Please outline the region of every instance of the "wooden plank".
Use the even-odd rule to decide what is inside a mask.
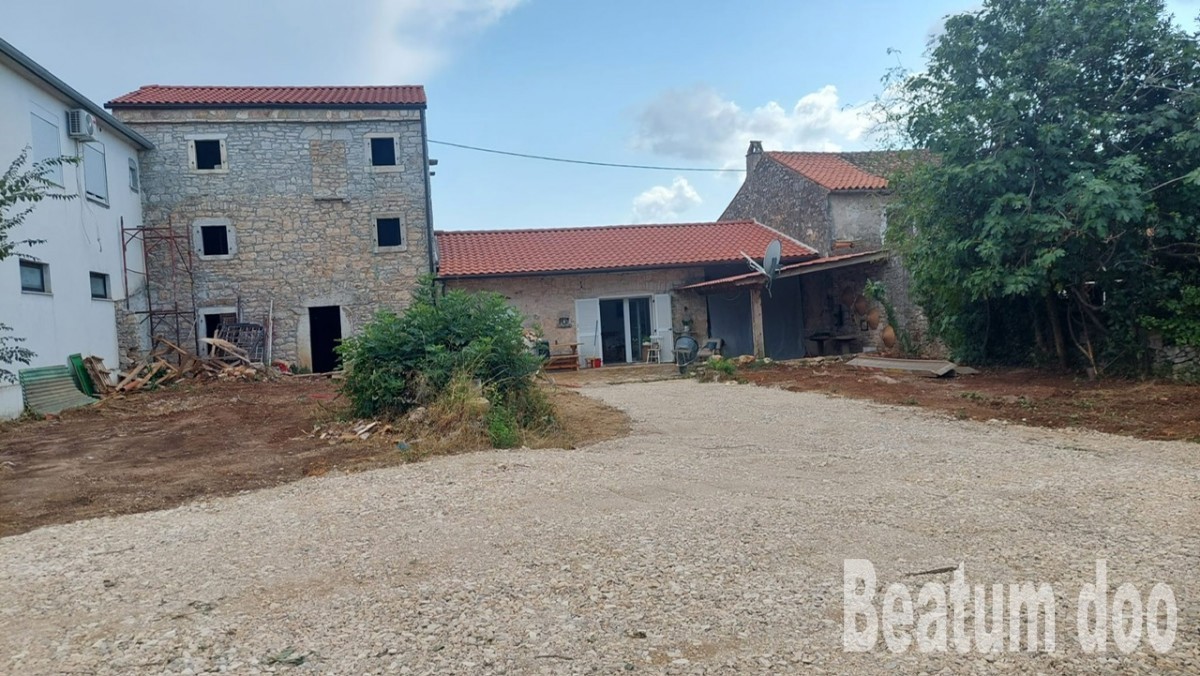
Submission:
[[[127,387],[131,390],[136,390],[140,389],[150,382],[151,379],[162,369],[165,362],[160,360],[151,365],[148,372],[144,377],[139,378],[129,385]]]
[[[957,367],[953,362],[942,360],[905,359],[870,356],[860,356],[847,362],[847,366],[903,371],[930,377],[941,377],[953,373]]]
[[[114,391],[122,391],[130,383],[136,380],[138,376],[148,365],[144,362],[140,362],[118,383],[114,389]]]

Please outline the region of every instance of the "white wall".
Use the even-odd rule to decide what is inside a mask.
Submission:
[[[77,196],[69,201],[43,200],[20,228],[9,233],[10,239],[42,239],[46,242],[19,250],[19,255],[0,261],[0,322],[14,329],[10,334],[26,338],[24,345],[38,354],[30,366],[65,365],[68,354],[98,355],[113,369],[118,365],[116,306],[124,303],[126,288],[122,258],[122,217],[127,228],[142,225],[140,195],[130,188],[128,160],[137,157],[137,147],[120,134],[102,127],[97,139],[105,146],[109,201],[107,207],[83,196],[83,165],[63,166],[63,192]],[[66,134],[65,112],[76,105],[0,63],[0,171],[4,170],[32,140],[31,113],[36,110],[57,120],[62,155],[79,155],[83,149]],[[33,257],[49,265],[50,294],[36,294],[21,291],[19,257]],[[0,418],[17,416],[24,409],[19,386],[0,384]],[[91,299],[89,272],[108,273],[112,300]],[[131,267],[141,270],[144,263],[139,242],[133,242],[126,253]],[[140,290],[145,276],[139,274],[129,276],[130,295]],[[26,367],[20,364],[4,366],[11,372]]]

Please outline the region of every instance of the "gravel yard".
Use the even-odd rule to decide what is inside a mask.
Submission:
[[[625,410],[635,423],[630,436],[571,451],[483,452],[356,474],[326,476],[163,511],[70,523],[0,540],[0,673],[185,673],[224,669],[239,673],[423,673],[984,672],[1200,672],[1200,445],[958,420],[918,410],[745,385],[705,385],[677,380],[588,387],[583,392]],[[871,559],[882,584],[950,579],[948,574],[904,578],[905,574],[964,563],[968,583],[1048,582],[1058,598],[1057,649],[1053,654],[891,654],[880,642],[871,653],[851,654],[842,650],[842,573],[846,558]],[[1094,581],[1097,558],[1107,559],[1109,590],[1131,581],[1145,598],[1154,582],[1171,584],[1180,611],[1174,650],[1159,656],[1143,643],[1136,654],[1081,655],[1076,639],[1075,598],[1082,584]]]

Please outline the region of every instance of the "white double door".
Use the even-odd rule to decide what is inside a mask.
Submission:
[[[603,347],[600,304],[601,298],[588,298],[575,300],[575,317],[579,347],[580,361],[603,357]],[[649,296],[652,335],[660,348],[660,357],[662,361],[672,361],[674,336],[672,326],[671,298],[669,294],[657,294]],[[627,298],[607,299],[602,300],[624,300],[624,332],[627,363],[640,360],[640,345],[633,345],[635,336],[631,335],[629,298],[643,298],[647,296],[632,296]]]

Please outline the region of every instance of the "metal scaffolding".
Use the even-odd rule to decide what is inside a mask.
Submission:
[[[190,228],[177,229],[169,221],[167,225],[153,226],[122,227],[123,255],[126,281],[133,275],[141,274],[145,277],[146,309],[129,309],[132,313],[145,316],[151,341],[158,335],[171,340],[177,345],[197,344],[194,331],[196,312],[194,293],[192,236]],[[143,271],[129,268],[128,248],[134,241],[141,241]]]

